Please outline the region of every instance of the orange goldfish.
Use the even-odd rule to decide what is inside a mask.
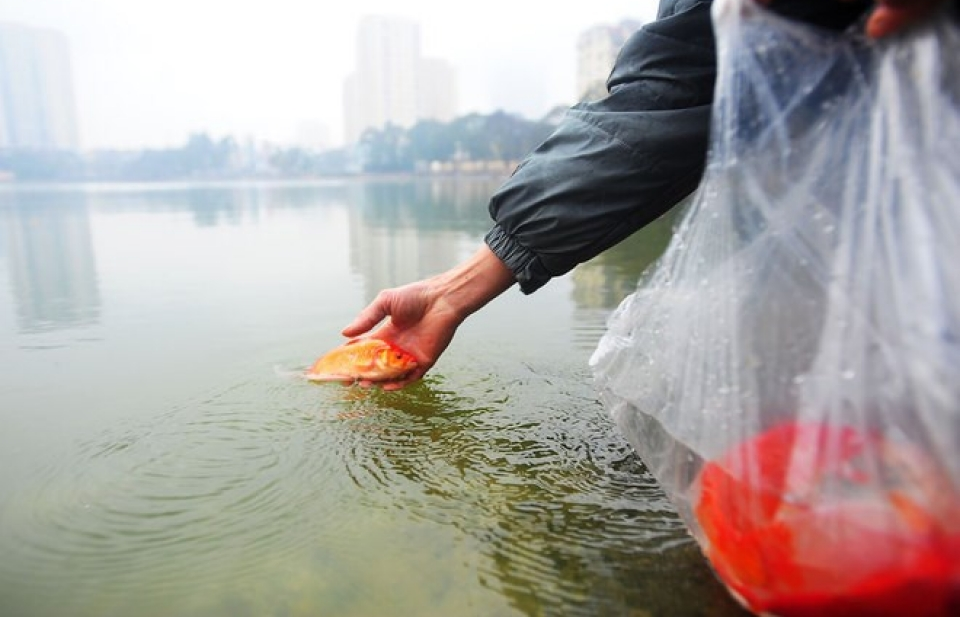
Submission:
[[[854,615],[948,617],[960,606],[960,566],[957,561],[960,549],[960,504],[949,475],[942,472],[937,461],[915,446],[887,439],[882,433],[823,423],[792,422],[775,426],[737,446],[718,459],[705,464],[699,474],[699,498],[694,510],[705,539],[705,552],[720,579],[752,613],[788,617],[821,617]]]
[[[306,379],[313,381],[350,381],[354,380],[387,381],[401,378],[417,367],[417,361],[413,355],[387,341],[369,338],[352,340],[328,352],[317,360],[305,374]]]

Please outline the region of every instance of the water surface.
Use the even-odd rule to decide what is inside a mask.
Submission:
[[[667,241],[670,221],[663,221],[529,297],[513,289],[464,324],[447,353],[422,383],[394,393],[304,382],[295,374],[340,340],[339,331],[382,287],[402,284],[445,269],[474,251],[490,224],[484,202],[495,184],[478,181],[349,182],[149,185],[9,186],[0,188],[0,581],[0,615],[15,617],[390,615],[742,615],[712,574],[662,493],[597,403],[586,363],[608,315]]]

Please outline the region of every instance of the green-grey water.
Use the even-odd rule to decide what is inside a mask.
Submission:
[[[670,221],[662,221],[529,297],[513,289],[466,322],[445,355],[423,382],[398,392],[310,384],[296,375],[319,354],[342,341],[338,331],[383,287],[402,284],[447,268],[474,251],[489,225],[485,204],[493,182],[453,181],[41,186],[0,186],[0,614],[5,617],[172,616],[743,615],[712,574],[667,500],[596,401],[587,364],[608,315],[669,238]]]

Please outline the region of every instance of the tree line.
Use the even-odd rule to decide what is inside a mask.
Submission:
[[[300,177],[357,174],[413,173],[437,164],[471,161],[517,161],[546,139],[555,125],[546,120],[533,121],[500,111],[490,114],[470,114],[445,123],[432,120],[424,120],[407,129],[392,125],[365,131],[357,145],[347,148],[313,151],[302,148],[266,147],[228,137],[216,139],[204,133],[191,135],[182,147],[131,151],[97,151],[86,153],[21,149],[0,149],[0,178],[30,181],[155,181],[162,180],[245,177]]]
[[[474,114],[458,118],[448,123],[429,120],[422,121],[407,130],[391,125],[379,130],[369,129],[361,136],[359,154],[363,170],[369,173],[414,171],[419,163],[431,162],[482,161],[511,161],[520,159],[545,139],[555,127],[546,121],[531,121],[501,111],[488,115]]]

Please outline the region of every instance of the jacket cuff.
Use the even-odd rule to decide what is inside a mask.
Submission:
[[[524,294],[531,294],[549,281],[551,276],[535,254],[520,244],[510,236],[497,224],[486,235],[484,240],[493,253],[510,269]]]

